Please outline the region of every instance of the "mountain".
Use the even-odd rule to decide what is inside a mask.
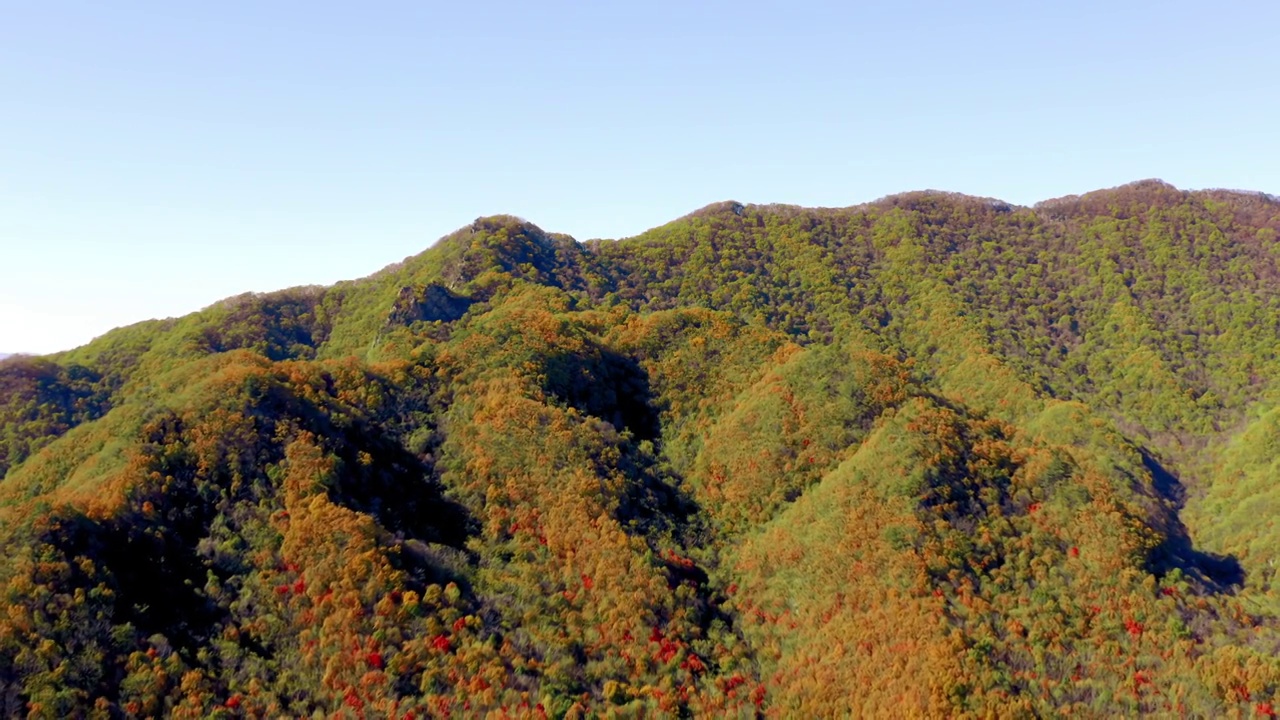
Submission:
[[[1274,587],[1280,426],[1280,201],[1258,193],[1180,190],[1156,180],[1025,206],[947,193],[917,191],[839,210],[721,202],[627,240],[579,242],[510,216],[480,218],[417,255],[362,280],[231,298],[190,316],[123,327],[67,354],[11,359],[0,366],[0,582],[8,608],[0,618],[0,709],[5,715],[466,717],[703,716],[1274,715],[1280,684],[1280,600]]]

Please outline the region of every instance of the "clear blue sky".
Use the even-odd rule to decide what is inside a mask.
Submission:
[[[484,214],[512,213],[579,238],[630,236],[708,203],[724,199],[840,206],[912,189],[938,188],[1026,203],[1155,176],[1189,188],[1226,186],[1280,193],[1280,54],[1280,3],[1270,2],[738,2],[368,2],[0,2],[0,351],[49,352],[81,344],[117,325],[190,312],[231,294],[358,277],[428,247],[437,237]]]

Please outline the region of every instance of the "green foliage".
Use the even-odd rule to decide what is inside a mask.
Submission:
[[[20,356],[0,362],[0,479],[13,466],[21,462],[45,445],[78,424],[95,419],[105,412],[109,403],[102,376],[91,369],[79,364],[59,364],[47,359]]]
[[[629,240],[579,243],[512,217],[481,218],[421,254],[363,280],[228,299],[187,317],[120,328],[69,354],[0,361],[0,714],[36,717],[450,717],[1269,715],[1280,690],[1272,512],[1280,434],[1280,204],[1266,197],[1218,191],[1189,193],[1151,181],[1026,208],[942,193],[911,193],[844,210],[719,203]]]

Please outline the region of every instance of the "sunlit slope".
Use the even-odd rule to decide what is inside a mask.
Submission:
[[[1280,622],[1272,588],[1272,506],[1280,334],[1279,204],[1264,195],[1181,191],[1152,181],[1026,207],[944,193],[912,193],[842,210],[719,203],[628,240],[581,243],[508,216],[479,219],[416,256],[363,280],[232,298],[189,316],[120,328],[69,354],[0,361],[0,577],[8,606],[0,621],[0,701],[5,715],[74,716],[655,716],[1032,715],[1268,715],[1280,686]]]

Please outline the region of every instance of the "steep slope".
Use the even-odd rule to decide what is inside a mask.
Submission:
[[[1270,504],[1280,351],[1280,203],[1266,195],[1186,191],[1148,181],[1026,208],[946,193],[909,193],[842,210],[719,203],[631,239],[581,244],[513,217],[480,218],[423,253],[359,281],[233,298],[187,317],[124,327],[68,354],[0,362],[0,579],[9,608],[0,622],[0,702],[6,715],[236,716],[338,714],[358,716],[841,715],[1270,714],[1280,685],[1280,610],[1273,600]]]

